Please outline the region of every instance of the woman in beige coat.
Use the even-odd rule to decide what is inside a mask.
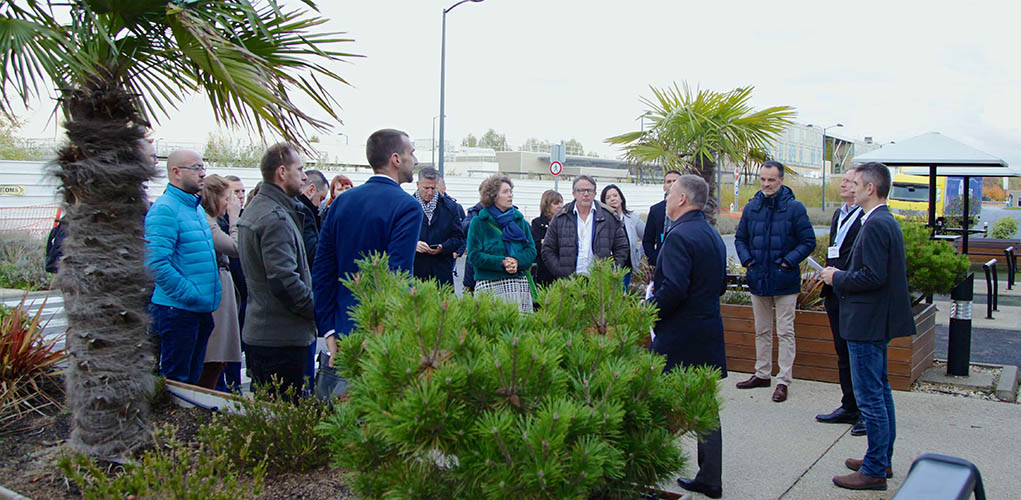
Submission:
[[[209,338],[206,350],[204,369],[197,385],[210,389],[214,388],[227,362],[241,362],[240,332],[238,318],[238,303],[232,278],[230,273],[228,257],[238,257],[237,243],[238,239],[236,224],[241,210],[240,200],[230,192],[228,181],[219,175],[212,174],[205,177],[201,203],[206,212],[211,232],[218,265],[219,275],[223,291],[219,307],[213,312],[214,328]],[[228,215],[229,227],[229,234],[223,232],[215,220],[224,213]]]

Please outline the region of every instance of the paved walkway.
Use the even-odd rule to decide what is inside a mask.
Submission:
[[[866,438],[850,436],[849,425],[816,423],[813,416],[833,410],[839,404],[840,390],[837,384],[794,380],[788,402],[777,404],[770,400],[772,389],[737,390],[733,385],[749,375],[731,372],[730,376],[721,382],[723,441],[724,445],[723,498],[740,499],[869,499],[890,498],[903,481],[912,461],[923,453],[934,452],[961,457],[976,463],[982,475],[988,498],[1018,498],[1021,487],[1017,458],[1021,452],[1021,405],[924,393],[894,392],[898,432],[893,466],[894,474],[887,492],[855,492],[838,488],[832,484],[831,476],[849,473],[842,463],[849,457],[862,458],[866,447]],[[695,470],[695,440],[685,438],[685,451],[691,459],[686,475],[691,478]],[[676,483],[666,486],[670,491],[683,492]]]

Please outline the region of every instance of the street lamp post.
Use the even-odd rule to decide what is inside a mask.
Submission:
[[[440,177],[444,177],[444,113],[445,97],[444,93],[445,89],[445,38],[446,14],[458,6],[469,1],[477,3],[484,0],[461,0],[448,8],[443,10],[442,23],[441,46],[441,79],[440,86],[439,139],[439,173]]]
[[[826,131],[830,128],[839,128],[844,126],[840,123],[838,123],[826,127],[822,127],[822,149],[821,153],[822,173],[822,194],[821,203],[823,212],[825,213],[826,207],[826,168],[825,145]],[[808,127],[813,127],[813,125],[809,123]]]

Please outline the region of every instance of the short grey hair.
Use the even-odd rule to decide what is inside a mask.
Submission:
[[[574,190],[578,182],[582,180],[588,181],[592,184],[594,189],[596,188],[596,182],[594,178],[588,175],[580,175],[574,179],[572,185],[572,191]]]
[[[418,180],[421,181],[424,179],[434,180],[438,180],[440,178],[439,173],[436,168],[430,167],[423,167],[418,174]]]
[[[680,177],[677,182],[679,189],[687,195],[691,203],[701,209],[707,204],[709,188],[707,182],[702,178],[695,175],[687,174]]]
[[[307,179],[303,187],[304,188],[314,183],[317,191],[321,191],[325,192],[329,189],[329,184],[325,176],[321,171],[312,169],[304,171],[307,177]]]
[[[877,162],[868,162],[855,167],[855,169],[862,177],[863,184],[873,184],[876,188],[876,194],[880,199],[884,199],[888,197],[891,185],[891,175],[888,168],[885,164]]]

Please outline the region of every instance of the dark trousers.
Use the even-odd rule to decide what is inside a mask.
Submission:
[[[825,307],[828,317],[833,337],[834,346],[837,354],[837,363],[839,378],[842,394],[841,407],[847,411],[855,413],[859,411],[854,394],[850,365],[847,341],[839,333],[839,301],[835,294],[831,293],[825,299]]]
[[[253,385],[269,385],[274,377],[280,382],[279,393],[281,394],[293,387],[295,398],[301,396],[303,387],[308,346],[279,346],[271,347],[247,345],[246,355],[247,365],[250,369]]]
[[[150,304],[149,311],[152,321],[151,331],[158,339],[160,351],[160,361],[158,374],[169,379],[196,385],[202,374],[207,343],[214,326],[212,313],[198,313],[163,305]]]
[[[697,446],[697,462],[699,467],[699,471],[694,479],[695,481],[704,485],[722,487],[722,421],[721,426],[714,430],[700,436]]]

